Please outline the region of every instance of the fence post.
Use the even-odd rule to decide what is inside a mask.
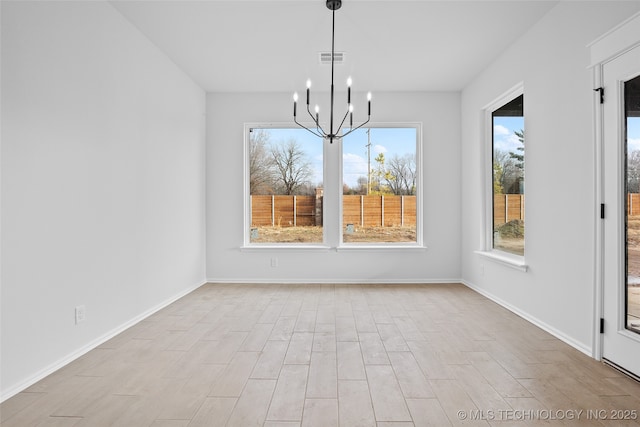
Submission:
[[[296,227],[297,225],[297,197],[295,194],[293,197],[293,226]]]
[[[523,221],[524,221],[524,198],[522,194],[520,196],[520,220]]]
[[[318,226],[322,225],[322,217],[323,213],[322,209],[323,209],[322,205],[323,199],[323,187],[316,187],[315,203],[315,207],[314,224]]]
[[[404,226],[404,196],[405,195],[401,196],[401,226]]]
[[[384,224],[385,216],[385,212],[384,199],[384,195],[382,195],[381,198],[381,226],[384,227],[385,227],[385,222]]]
[[[360,201],[361,221],[360,220],[361,227],[364,227],[364,197],[362,194],[360,197]]]
[[[271,217],[272,227],[275,226],[275,195],[272,195],[271,202]]]
[[[509,222],[508,215],[508,194],[505,194],[505,223],[507,223]]]

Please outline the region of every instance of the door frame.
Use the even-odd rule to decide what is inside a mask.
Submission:
[[[601,331],[601,320],[604,315],[604,227],[600,211],[604,198],[604,169],[603,165],[604,153],[604,106],[601,102],[601,93],[606,99],[607,91],[602,92],[598,90],[603,87],[604,82],[603,69],[605,64],[633,49],[640,46],[640,13],[637,13],[610,30],[588,45],[591,56],[590,66],[592,70],[593,86],[593,128],[595,152],[595,199],[598,205],[593,208],[597,210],[594,239],[595,243],[594,276],[594,313],[592,329],[593,333],[593,343],[592,356],[597,360],[602,360],[603,350],[603,335]],[[610,91],[617,90],[617,88],[606,88]]]

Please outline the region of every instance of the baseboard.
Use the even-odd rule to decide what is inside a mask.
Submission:
[[[528,313],[521,310],[507,302],[465,280],[461,280],[461,283],[503,307],[545,331],[574,348],[588,356],[593,358],[593,352],[591,347],[585,345],[544,322]]]
[[[403,279],[399,280],[395,279],[391,280],[387,279],[373,279],[369,278],[363,279],[313,279],[305,278],[293,279],[289,278],[267,279],[260,279],[250,278],[240,279],[236,278],[232,279],[226,278],[209,278],[206,282],[216,284],[299,284],[303,285],[308,284],[400,284],[462,284],[461,279],[453,279],[449,278],[437,279]]]
[[[92,341],[86,345],[44,368],[26,380],[14,386],[7,390],[3,390],[0,399],[0,403],[10,398],[19,393],[58,370],[92,350],[134,325],[197,289],[207,282],[201,282],[186,289],[140,314],[131,319]]]

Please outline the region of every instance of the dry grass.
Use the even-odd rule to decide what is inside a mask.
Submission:
[[[275,227],[264,226],[253,228],[257,230],[258,236],[251,239],[251,243],[322,243],[323,239],[323,228],[316,226],[292,227]],[[354,243],[358,242],[367,243],[383,243],[416,242],[416,233],[415,226],[409,227],[356,227],[353,233],[343,233],[345,243]]]

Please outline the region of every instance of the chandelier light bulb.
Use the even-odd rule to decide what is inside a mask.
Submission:
[[[349,113],[352,113],[354,109],[354,108],[353,104],[350,104],[349,107]]]
[[[350,77],[348,77],[347,81],[347,85],[349,88],[352,84],[352,78]]]
[[[367,96],[367,100],[370,101],[371,101],[372,96],[371,92],[368,92]]]
[[[307,89],[309,89],[311,86],[311,80],[309,79],[307,79],[306,84]]]
[[[293,97],[294,102],[297,102],[298,100],[298,93],[296,92],[294,92]]]
[[[317,105],[316,104],[315,109],[316,114],[320,113],[319,112],[319,106]]]

